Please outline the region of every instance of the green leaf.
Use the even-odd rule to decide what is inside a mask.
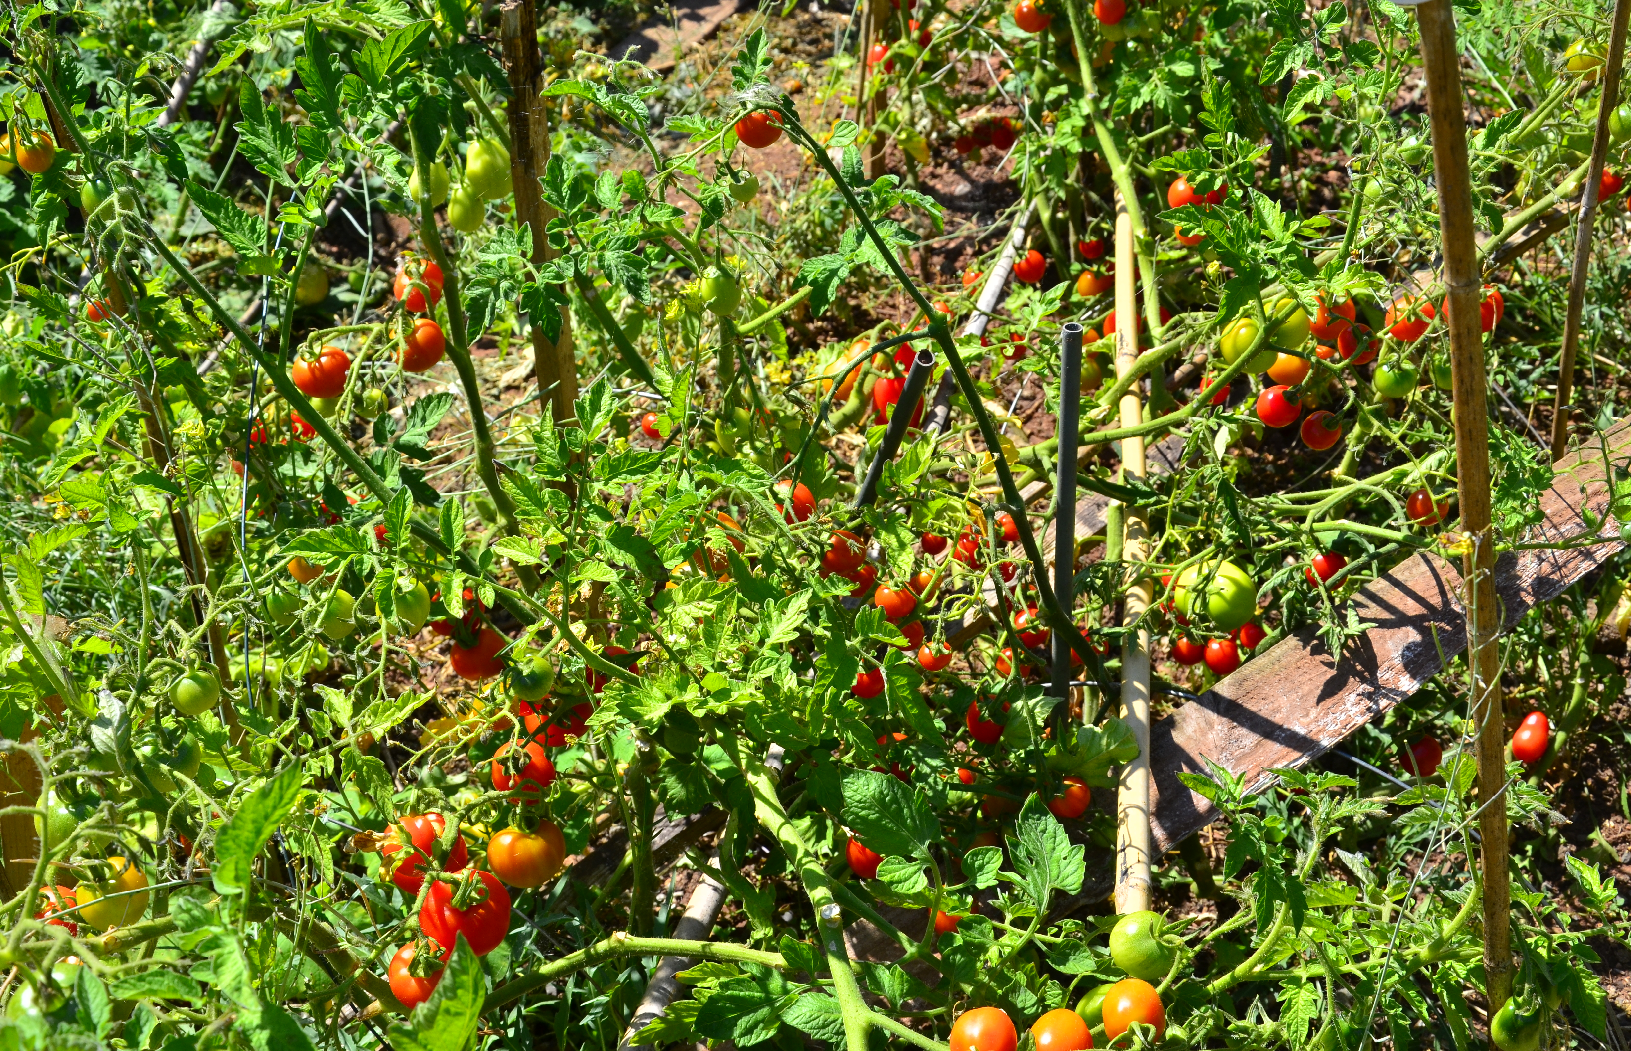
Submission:
[[[995,885],[1003,860],[1002,850],[994,846],[984,846],[975,848],[963,857],[962,862],[963,871],[977,889],[984,889]]]
[[[846,257],[839,253],[806,258],[801,265],[794,288],[809,286],[812,292],[808,302],[812,315],[819,315],[836,300],[840,288],[849,275],[851,268]]]
[[[302,789],[303,773],[300,764],[290,764],[248,796],[218,836],[216,845],[217,861],[212,873],[215,888],[220,894],[241,893],[250,885],[252,862],[297,803]]]
[[[1014,833],[1009,837],[1010,855],[1020,883],[1035,904],[1039,913],[1046,914],[1055,891],[1073,894],[1079,892],[1085,873],[1085,847],[1072,843],[1062,824],[1049,812],[1036,794],[1032,794],[1026,801],[1016,821]]]
[[[259,90],[247,75],[240,83],[240,109],[245,119],[235,126],[240,135],[239,151],[264,174],[285,185],[293,185],[286,168],[300,158],[295,146],[293,130],[281,119],[280,111],[275,107],[268,109],[264,104]]]
[[[696,1032],[710,1040],[731,1040],[742,1047],[764,1042],[774,1037],[780,1024],[780,1018],[799,998],[781,976],[768,968],[752,967],[748,973],[722,982],[703,1003],[696,1018]]]
[[[876,770],[845,770],[843,778],[843,820],[859,840],[871,849],[887,856],[927,859],[931,846],[940,839],[941,831],[934,813],[920,789],[903,783],[889,774]]]
[[[927,891],[930,885],[928,874],[922,862],[909,860],[891,855],[883,859],[878,868],[877,879],[886,885],[897,897],[908,898],[915,898]]]
[[[155,999],[200,1002],[203,997],[201,986],[196,980],[172,971],[158,969],[119,977],[108,990],[113,999],[128,1000]]]
[[[391,1044],[400,1051],[465,1051],[477,1031],[485,992],[485,978],[480,960],[472,951],[463,934],[459,934],[446,968],[430,998],[414,1008],[409,1025],[395,1024],[390,1029]]]
[[[736,61],[732,66],[733,86],[736,91],[742,91],[765,80],[770,65],[769,44],[764,28],[761,26],[754,31],[744,43]]]
[[[1309,1023],[1318,1016],[1321,1002],[1318,986],[1304,979],[1282,982],[1280,997],[1280,1023],[1289,1038],[1289,1045],[1293,1047],[1303,1046],[1307,1036]]]
[[[1583,893],[1583,901],[1592,912],[1603,912],[1613,905],[1617,897],[1615,883],[1611,880],[1604,880],[1597,866],[1591,862],[1574,854],[1565,855],[1566,866]]]
[[[466,531],[464,512],[461,501],[451,498],[442,505],[439,523],[439,531],[442,542],[451,551],[456,553],[463,549]],[[462,610],[453,614],[459,616]]]
[[[671,1002],[664,1013],[631,1037],[630,1043],[637,1046],[652,1045],[662,1047],[678,1044],[694,1044],[697,1040],[695,1021],[701,1005],[694,998]]]
[[[1045,742],[1044,735],[1049,714],[1060,703],[1060,698],[1044,694],[1039,686],[1027,686],[1022,695],[1011,700],[1007,720],[1004,726],[1001,741],[1004,746],[1015,751],[1043,747]]]
[[[430,460],[434,454],[423,444],[452,407],[455,401],[454,395],[444,390],[419,398],[410,406],[404,424],[404,429],[392,445],[405,454],[420,460]]]
[[[370,40],[355,56],[356,70],[375,88],[385,87],[390,79],[418,56],[431,36],[434,24],[427,19],[397,29],[381,40]]]
[[[91,1023],[92,1031],[99,1037],[105,1035],[111,1020],[111,1006],[108,990],[100,978],[93,973],[89,967],[81,967],[75,981],[75,998],[86,1022]]]
[[[314,122],[337,128],[343,124],[339,113],[341,80],[340,74],[334,68],[325,37],[317,28],[313,19],[307,18],[303,34],[305,53],[295,59],[295,68],[299,74],[302,87],[295,92],[296,99],[312,118]]]
[[[798,997],[783,1017],[783,1021],[818,1040],[825,1041],[833,1047],[841,1045],[845,1035],[842,1014],[838,1001],[830,995],[822,992],[806,992]]]

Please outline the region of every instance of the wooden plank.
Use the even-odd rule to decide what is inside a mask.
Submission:
[[[1272,769],[1299,766],[1311,761],[1415,691],[1466,645],[1465,623],[1458,596],[1462,581],[1454,559],[1420,552],[1356,593],[1352,602],[1362,620],[1376,625],[1337,659],[1325,649],[1312,625],[1286,638],[1153,727],[1151,745],[1156,795],[1154,824],[1157,850],[1165,850],[1216,819],[1212,804],[1177,781],[1179,772],[1206,773],[1206,759],[1247,780],[1251,790],[1260,790],[1273,780]],[[1534,606],[1552,598],[1589,573],[1621,547],[1617,523],[1610,520],[1600,527],[1601,543],[1564,550],[1528,550],[1503,554],[1496,565],[1497,590],[1503,606],[1502,631],[1510,630]],[[1546,519],[1531,532],[1530,542],[1562,543],[1588,533],[1582,510],[1605,519],[1610,499],[1602,453],[1594,446],[1560,460],[1554,484],[1539,500]],[[1631,466],[1631,421],[1615,426],[1605,437],[1615,467]]]
[[[728,18],[738,11],[741,0],[675,0],[668,8],[672,21],[652,23],[632,33],[611,50],[611,57],[643,62],[654,71],[665,72],[673,68],[677,59],[713,33]]]

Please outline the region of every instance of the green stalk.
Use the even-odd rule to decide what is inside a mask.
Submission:
[[[625,821],[629,836],[629,857],[632,869],[630,928],[637,935],[649,935],[654,918],[654,909],[656,874],[651,851],[655,802],[650,783],[648,766],[655,769],[657,758],[654,747],[643,730],[637,733],[636,755],[629,766],[626,779],[628,812]]]
[[[499,985],[488,994],[482,1008],[484,1013],[519,999],[531,991],[590,966],[607,960],[630,956],[674,956],[783,969],[787,964],[781,955],[727,942],[635,937],[624,932],[616,932],[602,940],[552,961],[529,973]]]
[[[585,272],[574,268],[574,282],[586,304],[588,311],[609,339],[631,373],[647,383],[655,386],[655,379],[650,367],[629,340],[626,334],[601,300],[591,280]]]

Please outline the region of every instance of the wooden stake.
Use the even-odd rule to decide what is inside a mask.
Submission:
[[[535,9],[530,0],[508,0],[501,6],[501,31],[504,59],[513,95],[508,109],[516,221],[532,229],[532,260],[535,265],[556,257],[543,232],[554,211],[542,201],[540,181],[550,159],[550,131],[547,111],[538,90],[541,71]],[[548,403],[556,423],[574,417],[578,386],[569,308],[561,306],[562,321],[559,339],[552,342],[536,321],[530,327],[540,399]]]
[[[866,129],[868,137],[862,148],[864,168],[869,179],[876,179],[884,174],[884,142],[877,132],[877,122],[885,101],[881,90],[874,92],[871,98],[867,97],[869,66],[867,61],[872,46],[883,39],[887,29],[888,9],[882,0],[866,0],[864,13],[858,95],[862,127]]]
[[[1485,965],[1489,1011],[1497,1011],[1510,996],[1513,965],[1509,938],[1510,884],[1505,796],[1505,737],[1498,650],[1500,610],[1494,582],[1495,539],[1491,526],[1487,386],[1480,321],[1480,274],[1475,237],[1458,51],[1451,0],[1430,0],[1417,8],[1427,86],[1440,210],[1453,386],[1454,421],[1461,524],[1469,543],[1463,566],[1474,718],[1479,728],[1478,756]]]
[[[1121,712],[1138,745],[1139,755],[1124,767],[1119,788],[1115,905],[1120,914],[1149,908],[1151,852],[1151,785],[1149,760],[1151,673],[1148,630],[1143,629],[1123,641]],[[1136,301],[1137,263],[1132,219],[1121,193],[1116,193],[1116,373],[1119,378],[1134,368],[1138,357],[1139,318]],[[1148,556],[1148,526],[1143,512],[1127,507],[1121,557],[1130,563],[1140,563]],[[1123,625],[1134,623],[1153,601],[1151,582],[1141,574],[1129,582],[1124,599]],[[1144,438],[1135,436],[1121,441],[1121,477],[1143,479],[1146,474]],[[1119,405],[1121,426],[1137,426],[1143,422],[1143,406],[1135,383],[1122,397]]]
[[[1577,229],[1552,425],[1551,453],[1555,462],[1567,449],[1573,371],[1578,346],[1585,289],[1589,267],[1595,214],[1598,203],[1601,175],[1610,144],[1609,119],[1617,104],[1628,20],[1631,16],[1631,0],[1616,0],[1609,51],[1604,72],[1593,146],[1586,175]]]

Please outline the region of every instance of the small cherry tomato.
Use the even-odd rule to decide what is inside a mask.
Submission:
[[[917,601],[911,592],[905,588],[897,589],[881,585],[877,590],[874,599],[874,605],[883,610],[887,619],[891,621],[898,621],[910,615],[916,607]]]
[[[1304,444],[1316,451],[1323,451],[1332,447],[1342,436],[1343,432],[1340,422],[1334,413],[1323,410],[1311,413],[1303,422],[1300,429],[1300,436]]]
[[[785,478],[775,484],[774,489],[778,497],[783,500],[788,500],[790,492],[791,515],[784,511],[782,503],[776,503],[777,510],[783,512],[789,524],[795,519],[800,522],[808,520],[813,514],[816,508],[816,502],[810,489],[802,483],[796,483]]]
[[[343,393],[351,364],[351,360],[344,350],[333,346],[324,346],[315,358],[298,357],[291,370],[293,380],[297,388],[308,397],[323,398],[334,398]]]
[[[441,361],[445,353],[446,341],[442,328],[431,318],[421,318],[416,320],[411,331],[405,339],[399,357],[399,362],[404,371],[412,373],[423,373]]]
[[[477,681],[494,677],[502,673],[505,666],[498,653],[510,642],[506,637],[492,628],[483,626],[473,646],[467,647],[455,643],[452,649],[450,661],[455,672],[463,679]]]
[[[1301,412],[1300,405],[1292,398],[1289,386],[1277,385],[1266,389],[1260,393],[1256,403],[1256,413],[1262,423],[1271,428],[1283,428],[1295,423]]]
[[[663,437],[657,423],[658,418],[655,412],[647,412],[641,417],[640,426],[643,434],[648,438],[654,441],[662,441]]]
[[[1316,315],[1309,325],[1310,331],[1317,339],[1334,340],[1343,324],[1350,326],[1356,322],[1356,308],[1352,299],[1346,299],[1337,304],[1334,310],[1328,307],[1326,296],[1320,293],[1317,297],[1317,308]]]
[[[1017,635],[1026,646],[1036,649],[1046,645],[1050,636],[1049,629],[1045,626],[1037,607],[1031,606],[1015,615],[1014,624]]]
[[[1138,978],[1128,978],[1113,984],[1103,999],[1102,1014],[1106,1036],[1113,1040],[1125,1033],[1134,1022],[1154,1026],[1158,1038],[1165,1032],[1165,1012],[1158,993],[1150,983]]]
[[[399,949],[390,962],[388,968],[388,980],[392,993],[408,1011],[429,999],[439,982],[443,973],[442,968],[427,976],[416,976],[409,971],[417,952],[415,944],[410,942]],[[439,959],[445,960],[450,952],[444,949]]]
[[[861,879],[875,879],[883,856],[871,850],[851,836],[846,844],[846,860],[852,871]]]
[[[455,886],[438,879],[426,893],[419,915],[421,930],[439,946],[450,949],[459,934],[463,934],[471,949],[478,956],[486,955],[502,943],[508,931],[512,902],[500,879],[490,872],[478,870],[473,874],[481,885],[462,907],[455,907]]]
[[[1326,582],[1347,566],[1347,558],[1338,552],[1325,552],[1315,556],[1308,567],[1305,567],[1305,577],[1310,585],[1316,586],[1320,583]]]
[[[1073,1010],[1061,1008],[1047,1011],[1033,1024],[1030,1031],[1037,1051],[1090,1051],[1093,1046],[1090,1030],[1086,1022]]]
[[[404,815],[387,829],[387,839],[380,845],[380,853],[388,868],[391,881],[407,895],[416,896],[423,884],[431,854],[446,827],[445,817],[438,813]],[[465,868],[468,862],[468,851],[462,835],[456,835],[442,866],[443,871],[456,872]]]
[[[1204,653],[1204,661],[1210,670],[1220,676],[1228,675],[1240,667],[1241,661],[1236,642],[1231,638],[1214,638],[1207,641]]]
[[[438,303],[442,294],[444,276],[438,264],[432,261],[405,260],[394,279],[393,290],[395,297],[409,313],[426,313]],[[427,288],[429,293],[428,303],[426,295]]]
[[[999,723],[983,718],[978,701],[971,701],[965,715],[965,723],[971,736],[978,742],[984,744],[993,744],[1000,740],[1004,727]]]
[[[516,789],[525,794],[529,801],[540,798],[545,789],[557,778],[556,768],[545,752],[544,747],[536,742],[527,742],[518,750],[514,741],[502,744],[491,759],[491,781],[494,789],[501,792]],[[522,796],[511,796],[510,802],[521,802]]]
[[[852,694],[863,699],[869,699],[877,696],[883,692],[886,684],[885,677],[881,669],[873,668],[861,671],[857,675],[855,683],[852,687]]]
[[[948,538],[929,532],[924,532],[920,538],[920,543],[924,553],[932,556],[937,555],[945,549],[948,543]]]
[[[1020,259],[1013,264],[1012,272],[1015,279],[1028,284],[1037,284],[1042,280],[1046,267],[1046,259],[1038,250],[1031,249]]]
[[[1548,718],[1544,712],[1536,710],[1524,717],[1513,736],[1511,745],[1513,757],[1524,764],[1532,764],[1543,757],[1549,747],[1551,727]]]
[[[1047,807],[1054,816],[1064,820],[1072,820],[1080,817],[1089,807],[1091,800],[1090,788],[1081,778],[1072,776],[1063,779],[1063,784],[1060,792],[1047,802]]]
[[[1425,527],[1435,525],[1444,519],[1449,511],[1448,499],[1435,502],[1427,489],[1421,488],[1411,493],[1406,502],[1406,514],[1412,523]]]
[[[1180,664],[1186,666],[1192,666],[1202,661],[1205,656],[1205,647],[1200,641],[1187,636],[1179,636],[1172,641],[1171,648],[1172,657]]]
[[[1409,747],[1403,764],[1407,772],[1415,776],[1426,778],[1433,776],[1442,762],[1443,752],[1441,745],[1432,737],[1424,737]]]
[[[783,131],[778,113],[760,110],[749,114],[737,122],[735,128],[739,142],[752,149],[763,149],[775,143],[781,136]]]
[[[1018,525],[1011,513],[1005,511],[998,514],[996,521],[1001,539],[1006,543],[1015,543],[1019,541],[1020,537]]]
[[[1254,622],[1249,622],[1240,626],[1233,634],[1238,647],[1248,650],[1253,650],[1261,643],[1266,636],[1265,630],[1258,624]]]
[[[950,1051],[1016,1051],[1018,1040],[1017,1032],[1010,1018],[1002,1009],[994,1007],[980,1007],[965,1012],[957,1018],[953,1025],[949,1041]]]
[[[1019,0],[1012,9],[1012,15],[1016,25],[1025,32],[1034,34],[1043,32],[1051,23],[1052,15],[1041,10],[1035,0]]]
[[[926,643],[918,649],[917,658],[921,668],[926,671],[933,672],[942,670],[951,663],[955,655],[953,651],[942,642]]]
[[[1407,343],[1419,340],[1429,327],[1436,314],[1434,305],[1424,298],[1405,295],[1394,301],[1388,308],[1384,324],[1388,332],[1394,339]]]
[[[543,885],[560,871],[566,854],[563,834],[558,826],[546,819],[540,822],[532,833],[512,826],[494,834],[488,843],[488,862],[493,872],[510,885],[523,888],[536,888]]]

